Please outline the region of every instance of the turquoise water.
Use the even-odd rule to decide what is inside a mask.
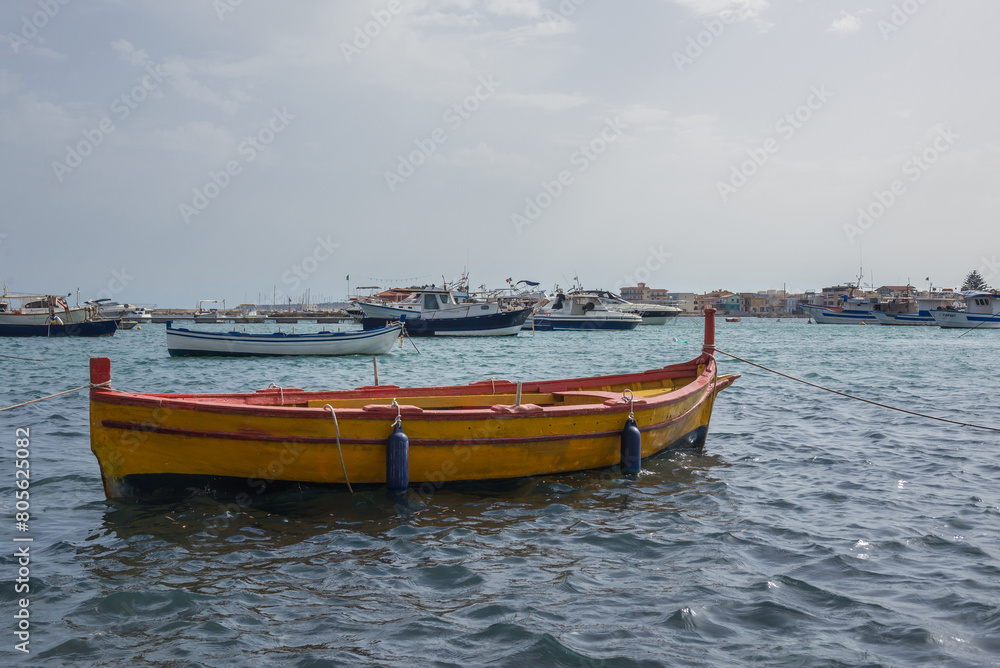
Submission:
[[[604,471],[523,480],[481,488],[444,488],[427,497],[412,494],[405,514],[381,490],[298,489],[268,496],[246,507],[202,496],[164,505],[105,501],[96,460],[90,452],[85,391],[0,413],[4,473],[0,491],[0,636],[0,665],[205,666],[491,666],[1000,665],[1000,434],[919,419],[829,395],[719,356],[721,370],[744,374],[717,402],[704,455],[683,454],[646,461],[638,480],[624,480]],[[800,320],[720,322],[719,348],[865,398],[965,421],[1000,427],[995,371],[1000,361],[1000,333],[913,328],[818,326]],[[0,340],[1,354],[45,359],[40,363],[0,358],[0,404],[6,405],[87,383],[89,356],[111,356],[113,386],[136,391],[248,391],[274,383],[311,389],[344,388],[373,382],[371,358],[246,359],[168,358],[161,324],[102,339]],[[403,385],[463,383],[495,376],[515,380],[632,371],[688,360],[698,354],[702,322],[690,319],[631,332],[549,333],[506,339],[421,339],[378,360],[381,382]],[[15,536],[31,536],[30,656],[15,651]],[[14,530],[14,456],[16,427],[31,428],[31,531]]]

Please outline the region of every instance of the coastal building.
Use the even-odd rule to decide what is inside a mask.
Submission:
[[[625,300],[632,302],[650,302],[652,290],[643,282],[639,282],[637,286],[623,287],[619,290],[621,295]]]
[[[684,314],[690,314],[699,315],[702,313],[696,309],[696,294],[691,292],[667,292],[663,298],[662,303],[680,308]],[[660,301],[655,299],[653,301]]]
[[[887,286],[878,287],[875,291],[881,298],[898,298],[912,295],[916,292],[916,288],[910,285],[900,286]]]

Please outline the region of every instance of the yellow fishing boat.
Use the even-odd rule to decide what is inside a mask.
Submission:
[[[739,376],[718,374],[714,354],[714,309],[706,309],[704,353],[688,362],[631,374],[518,383],[493,379],[457,386],[408,388],[380,385],[340,391],[314,391],[274,387],[239,394],[153,394],[124,392],[112,389],[109,358],[91,358],[90,428],[92,449],[100,465],[106,496],[144,498],[177,494],[191,488],[234,489],[252,495],[272,490],[281,483],[378,484],[398,492],[412,485],[504,479],[619,466],[625,471],[638,471],[642,459],[670,449],[702,449],[716,395]]]

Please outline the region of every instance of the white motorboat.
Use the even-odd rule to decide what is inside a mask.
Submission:
[[[576,292],[568,295],[559,291],[554,297],[546,298],[536,306],[530,322],[524,326],[528,329],[547,331],[583,330],[633,330],[643,321],[639,315],[608,309],[597,294],[584,292]]]
[[[667,305],[629,302],[616,293],[602,290],[589,291],[598,296],[602,304],[610,310],[637,315],[641,318],[641,325],[663,325],[673,320],[682,312],[679,308]]]

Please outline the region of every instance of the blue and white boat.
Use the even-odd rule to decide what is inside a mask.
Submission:
[[[495,302],[456,301],[453,291],[433,288],[415,290],[406,300],[396,302],[358,301],[358,305],[364,311],[363,328],[368,329],[383,326],[388,321],[403,320],[407,334],[413,336],[502,336],[517,335],[531,312],[530,308],[508,309]]]
[[[397,322],[377,329],[362,331],[299,333],[301,334],[279,332],[267,334],[239,332],[219,332],[197,331],[173,327],[169,320],[166,324],[166,339],[169,356],[332,356],[361,354],[366,355],[376,355],[388,353],[402,334],[402,325]]]
[[[567,295],[560,292],[553,297],[545,299],[536,307],[531,320],[524,328],[545,331],[587,330],[633,330],[642,323],[642,316],[608,309],[603,303],[600,296],[592,293],[578,292]]]
[[[873,309],[879,302],[878,298],[856,297],[851,297],[847,295],[841,295],[841,306],[836,307],[808,304],[800,305],[801,309],[810,316],[817,324],[879,324]]]
[[[53,295],[11,295],[5,293],[0,299],[0,336],[40,336],[44,337],[81,336],[111,336],[120,328],[120,321],[116,319],[98,319],[97,309],[92,307],[70,307],[62,297]]]
[[[954,309],[961,306],[955,299],[961,296],[951,292],[943,291],[942,292],[926,293],[924,295],[877,304],[872,312],[882,325],[908,326],[936,326],[937,323],[929,311],[937,309]]]
[[[960,293],[965,297],[965,309],[937,309],[929,312],[939,326],[943,328],[986,329],[1000,329],[1000,293],[986,291],[968,291]]]

